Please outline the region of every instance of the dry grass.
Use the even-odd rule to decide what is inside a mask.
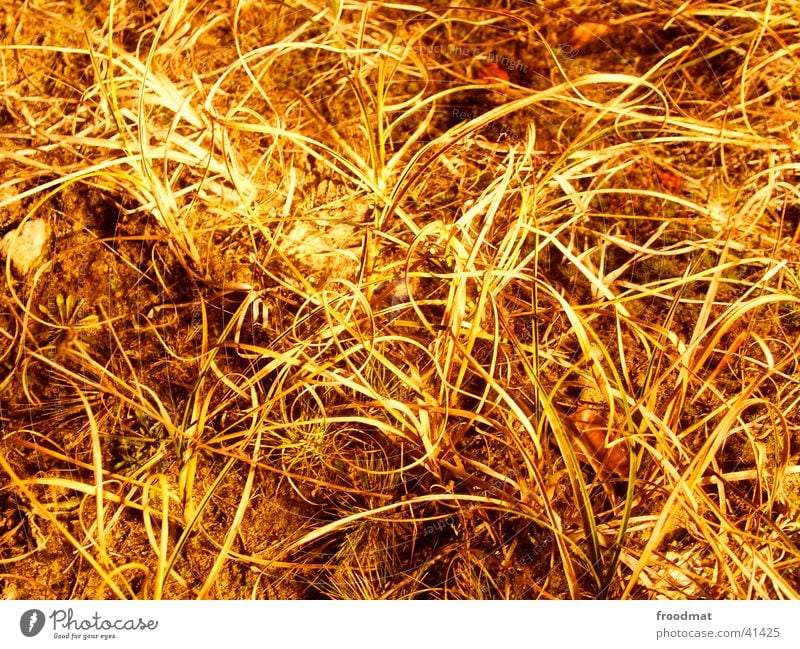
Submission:
[[[492,10],[392,3],[196,1],[0,2],[3,32],[0,122],[0,227],[7,238],[0,316],[0,590],[5,598],[795,598],[800,588],[800,368],[800,164],[800,16],[792,2],[753,3],[741,9],[718,3],[499,3]],[[27,267],[19,258],[28,223],[46,224],[43,253]]]

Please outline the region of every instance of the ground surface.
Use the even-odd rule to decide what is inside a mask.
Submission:
[[[800,162],[800,16],[793,2],[752,3],[746,11],[715,3],[500,3],[493,7],[305,2],[15,2],[0,0],[2,103],[0,107],[0,230],[5,279],[0,296],[0,590],[4,598],[794,598],[799,594],[800,446]]]

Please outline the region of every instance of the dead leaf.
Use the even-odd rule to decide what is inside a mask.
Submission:
[[[506,70],[501,67],[496,63],[490,63],[479,68],[478,73],[478,78],[483,80],[494,81],[499,80],[505,82],[509,82],[509,76]]]
[[[596,40],[601,39],[611,31],[611,27],[607,24],[595,22],[583,22],[572,28],[570,40],[575,49],[580,49]]]
[[[630,465],[627,443],[617,443],[612,446],[608,437],[608,423],[598,410],[584,407],[568,417],[568,421],[573,425],[576,436],[576,454],[578,458],[591,464],[602,478],[613,474],[620,477],[628,477]]]

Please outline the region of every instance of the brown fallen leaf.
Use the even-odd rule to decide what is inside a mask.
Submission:
[[[479,68],[478,73],[478,78],[482,80],[509,82],[509,77],[508,72],[496,63],[489,63]]]
[[[578,458],[590,464],[598,473],[601,477],[606,478],[613,474],[619,477],[628,477],[630,468],[629,449],[627,443],[617,443],[610,447],[608,436],[608,423],[598,410],[584,407],[567,417],[575,436],[575,450]]]
[[[601,39],[611,31],[611,27],[607,24],[595,22],[583,22],[572,28],[570,39],[572,46],[576,49],[580,49],[596,40]]]

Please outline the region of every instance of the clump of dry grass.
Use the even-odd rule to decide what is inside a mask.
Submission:
[[[0,583],[5,597],[670,598],[788,598],[797,596],[799,301],[796,91],[798,19],[784,2],[736,10],[714,2],[695,9],[661,4],[627,16],[597,5],[560,18],[545,8],[463,10],[377,3],[234,3],[233,9],[186,1],[133,8],[113,2],[75,21],[28,6],[13,10],[16,30],[4,44],[3,228],[39,217],[50,222],[50,246],[37,268],[22,278],[6,260],[3,294],[0,468],[5,475]]]

